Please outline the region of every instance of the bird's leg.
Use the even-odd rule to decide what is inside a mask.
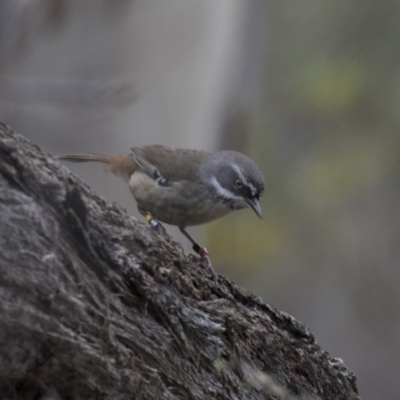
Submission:
[[[184,234],[187,239],[193,244],[192,248],[195,252],[199,254],[202,259],[205,259],[209,257],[209,253],[208,253],[207,249],[199,245],[194,239],[186,230],[184,227],[179,227],[179,231],[180,230],[182,234]]]
[[[207,249],[199,245],[194,239],[186,230],[184,227],[179,227],[180,230],[182,234],[184,234],[187,239],[191,242],[193,246],[192,247],[194,251],[200,255],[201,259],[207,266],[213,274],[213,278],[216,280],[218,277],[212,266]]]
[[[159,232],[160,232],[165,235],[166,235],[166,231],[165,229],[159,221],[153,217],[153,215],[143,208],[144,207],[138,206],[138,210],[140,214],[144,216],[146,220],[152,228]]]
[[[165,239],[169,242],[171,242],[171,238],[162,224],[155,218],[154,218],[152,214],[142,207],[138,206],[138,210],[141,215],[145,217],[146,220],[153,229],[158,233],[163,235]],[[184,250],[182,246],[179,242],[173,241],[172,242],[173,244],[178,247],[183,254]]]

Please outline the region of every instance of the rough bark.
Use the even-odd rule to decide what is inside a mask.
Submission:
[[[341,360],[333,358],[319,347],[307,328],[285,313],[279,311],[222,276],[215,280],[196,258],[185,256],[173,241],[154,232],[149,227],[129,216],[118,206],[105,201],[51,157],[43,155],[39,149],[4,125],[0,124],[0,389],[2,399],[273,399],[281,398],[324,399],[358,399],[355,376],[345,368]]]

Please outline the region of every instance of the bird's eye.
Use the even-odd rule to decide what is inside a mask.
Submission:
[[[236,180],[235,185],[235,187],[239,189],[242,188],[243,184],[240,180]]]

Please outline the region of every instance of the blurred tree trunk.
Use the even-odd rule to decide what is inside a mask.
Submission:
[[[126,215],[120,208],[96,196],[65,168],[7,127],[0,124],[0,391],[2,399],[248,399],[290,398],[295,395],[305,398],[340,399],[358,399],[354,375],[346,369],[340,360],[332,358],[317,345],[314,338],[305,326],[222,277],[215,281],[195,257],[185,257],[171,240],[157,235],[147,227]]]
[[[124,1],[100,0],[73,1],[59,0],[6,0],[0,3],[0,120],[6,120],[31,140],[42,143],[42,147],[52,152],[99,151],[109,153],[123,153],[132,146],[158,143],[172,146],[214,150],[220,146],[243,151],[248,142],[247,138],[256,94],[261,86],[262,64],[259,58],[265,53],[264,32],[266,21],[266,3],[253,0],[204,0],[197,2],[178,0],[128,0]],[[132,214],[136,213],[127,190],[118,190],[118,182],[105,180],[100,169],[86,165],[73,165],[71,169],[78,172],[95,190],[125,206]]]
[[[108,0],[69,1],[63,0],[4,0],[0,5],[0,118],[6,118],[22,131],[26,130],[30,137],[53,146],[74,146],[75,139],[87,146],[89,150],[100,143],[104,151],[120,151],[121,145],[159,142],[172,145],[213,150],[221,143],[221,131],[233,132],[236,115],[249,114],[254,106],[254,96],[261,86],[262,64],[260,59],[265,53],[266,4],[255,0],[204,0],[200,2],[130,0],[119,2]],[[113,141],[108,140],[112,130]]]

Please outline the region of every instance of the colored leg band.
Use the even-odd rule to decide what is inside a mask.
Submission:
[[[192,247],[195,252],[199,254],[202,258],[208,257],[209,255],[208,251],[203,246],[202,248],[199,244],[195,243]]]
[[[145,216],[147,222],[150,223],[151,223],[151,219],[152,220],[155,218],[151,215],[153,214],[147,213]]]
[[[154,228],[158,226],[159,224],[159,222],[151,215],[153,214],[147,213],[145,216],[146,220],[150,225],[151,226]]]

